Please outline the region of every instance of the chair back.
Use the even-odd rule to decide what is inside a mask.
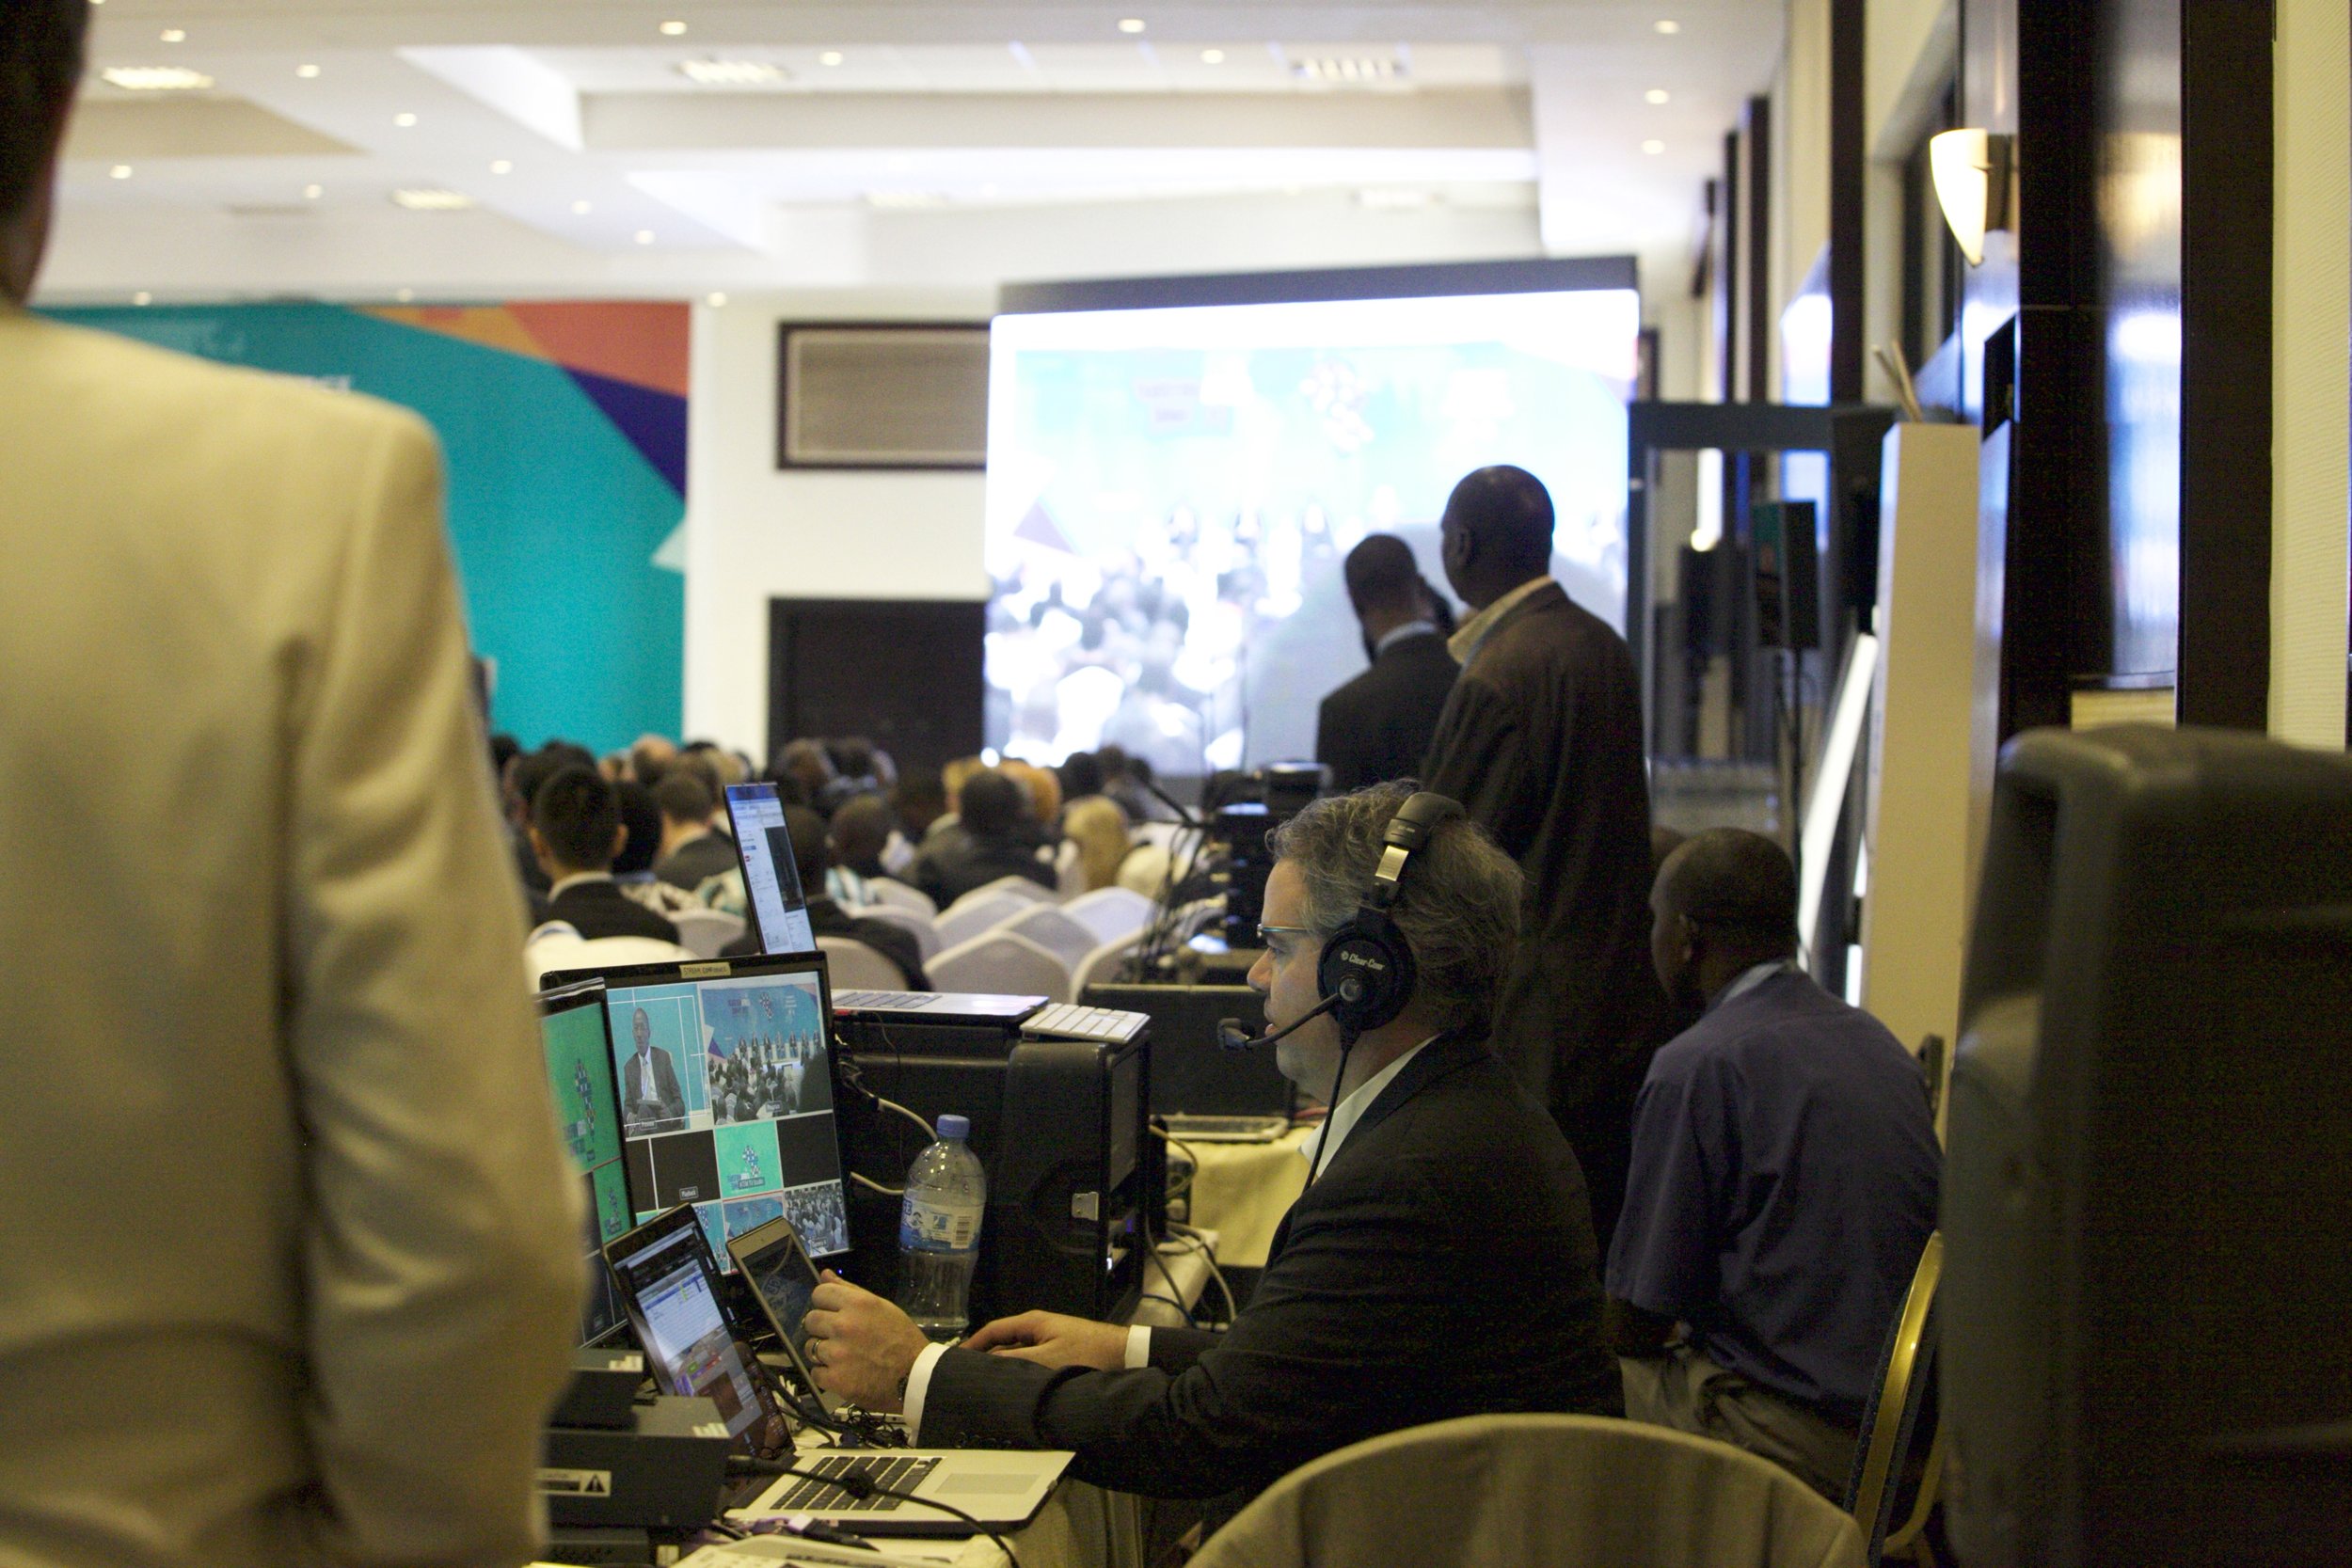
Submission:
[[[742,936],[748,927],[743,917],[715,909],[705,908],[676,911],[671,918],[678,929],[680,942],[697,958],[707,959],[718,958],[723,948]]]
[[[883,904],[911,910],[920,913],[928,919],[938,914],[937,904],[927,895],[907,883],[889,878],[867,878],[866,881],[866,898],[875,904]]]
[[[1168,878],[1171,863],[1168,849],[1160,845],[1141,843],[1122,860],[1117,874],[1117,886],[1150,899],[1157,898]]]
[[[532,987],[539,987],[545,974],[560,971],[615,968],[635,964],[676,961],[697,957],[684,946],[646,937],[619,936],[587,940],[569,922],[548,922],[532,931],[524,948],[525,967]]]
[[[1069,1002],[1073,996],[1071,971],[1061,958],[1031,939],[1007,930],[993,930],[951,947],[926,964],[926,972],[939,991],[1023,995],[1041,994],[1053,1002]]]
[[[1935,1443],[1934,1359],[1937,1346],[1935,1303],[1944,1256],[1941,1231],[1930,1235],[1909,1290],[1886,1338],[1876,1387],[1864,1412],[1847,1490],[1848,1510],[1864,1534],[1868,1562],[1876,1568],[1891,1527],[1906,1469],[1905,1461],[1920,1443],[1923,1427],[1935,1462],[1940,1462],[1940,1446]],[[1937,1483],[1932,1461],[1919,1481],[1922,1492]]]
[[[922,957],[926,963],[945,947],[935,923],[930,918],[914,910],[892,903],[878,903],[862,906],[848,912],[858,918],[884,921],[906,929],[915,937]]]
[[[1073,970],[1073,997],[1083,1001],[1091,987],[1114,982],[1118,977],[1120,967],[1141,943],[1143,934],[1138,931],[1093,949]]]
[[[1276,1482],[1213,1536],[1191,1560],[1197,1568],[1390,1568],[1398,1563],[1556,1568],[1606,1563],[1614,1568],[1859,1568],[1862,1540],[1854,1522],[1788,1471],[1723,1443],[1662,1428],[1602,1418],[1557,1415],[1474,1416],[1387,1434],[1314,1460]]]
[[[1038,901],[1009,893],[993,893],[981,889],[955,901],[936,918],[934,924],[944,946],[956,946],[1037,907]]]
[[[828,957],[831,986],[836,994],[845,990],[869,990],[897,991],[904,990],[908,980],[896,964],[877,950],[850,938],[819,935],[816,940],[818,949]]]
[[[1093,932],[1098,943],[1108,942],[1140,933],[1149,926],[1155,905],[1151,897],[1124,887],[1113,886],[1082,895],[1063,906],[1063,911]]]
[[[1057,893],[1021,873],[1009,873],[965,894],[956,902],[960,903],[992,895],[1009,895],[1036,904],[1057,902]],[[951,904],[947,912],[952,912],[957,904]]]
[[[1093,932],[1065,912],[1062,908],[1053,905],[1038,905],[1001,924],[995,928],[1025,936],[1055,954],[1073,974],[1100,943]]]
[[[1074,840],[1064,838],[1056,851],[1057,897],[1065,902],[1086,892],[1086,874],[1080,847]]]

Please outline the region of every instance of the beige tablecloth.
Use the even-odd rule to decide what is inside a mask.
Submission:
[[[1312,1126],[1296,1128],[1281,1140],[1264,1144],[1183,1143],[1182,1151],[1193,1156],[1198,1165],[1191,1193],[1191,1226],[1220,1234],[1216,1255],[1221,1267],[1263,1268],[1275,1229],[1305,1186],[1308,1170],[1305,1150],[1315,1131]]]

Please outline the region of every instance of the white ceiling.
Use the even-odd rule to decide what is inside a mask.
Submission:
[[[721,287],[986,284],[1024,277],[1513,255],[1634,252],[1660,286],[1678,284],[1700,198],[1741,99],[1770,80],[1782,35],[1778,0],[1412,4],[990,4],[870,0],[847,5],[707,0],[102,0],[85,102],[69,146],[61,222],[44,294],[56,299],[310,293],[328,297],[605,293],[680,295]],[[130,93],[94,80],[99,70],[181,65],[215,79],[199,93]],[[774,66],[777,79],[754,86],[698,87],[679,66],[715,60]],[[413,189],[459,192],[472,211],[408,212],[391,194]]]

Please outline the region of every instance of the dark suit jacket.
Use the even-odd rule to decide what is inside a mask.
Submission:
[[[1499,1005],[1496,1048],[1533,1093],[1547,1101],[1576,1150],[1591,1187],[1595,1225],[1605,1252],[1621,1205],[1630,1146],[1631,1109],[1651,1051],[1671,1032],[1648,955],[1651,849],[1639,681],[1626,641],[1551,583],[1506,613],[1469,661],[1449,699],[1422,773],[1424,787],[1454,798],[1518,863],[1527,879],[1522,938]]]
[[[1319,1455],[1385,1432],[1470,1414],[1513,1411],[1620,1414],[1620,1372],[1597,1341],[1601,1293],[1581,1174],[1557,1129],[1480,1042],[1450,1036],[1427,1046],[1371,1104],[1326,1169],[1285,1216],[1249,1304],[1225,1335],[1155,1327],[1149,1368],[1111,1372],[1046,1367],[953,1349],[939,1359],[929,1386],[919,1438],[923,1444],[1072,1449],[1074,1475],[1096,1484],[1164,1497],[1216,1497],[1211,1528],[1284,1473]]]
[[[691,893],[697,890],[704,879],[738,869],[739,863],[733,839],[714,830],[704,835],[685,842],[653,867],[656,879]]]
[[[1036,846],[1011,837],[977,838],[959,825],[926,842],[913,870],[915,885],[943,910],[965,894],[1009,875],[1021,875],[1051,890],[1057,885],[1055,868],[1037,859]]]
[[[645,937],[675,943],[679,940],[676,927],[669,919],[631,898],[612,881],[601,880],[575,884],[548,902],[545,919],[573,924],[582,938],[591,940],[619,936]]]
[[[1315,757],[1332,769],[1332,788],[1343,793],[1378,783],[1417,776],[1459,670],[1442,636],[1433,632],[1406,637],[1386,648],[1367,670],[1326,697],[1320,706]]]
[[[648,1057],[653,1069],[651,1085],[644,1084],[639,1058],[632,1048],[631,1053],[623,1059],[622,1094],[625,1116],[646,1106],[657,1107],[659,1117],[669,1118],[684,1117],[685,1108],[681,1089],[667,1053],[659,1049],[650,1052]]]

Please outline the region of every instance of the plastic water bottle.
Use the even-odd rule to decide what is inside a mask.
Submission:
[[[968,1147],[969,1118],[945,1114],[936,1119],[937,1139],[917,1155],[908,1173],[901,1210],[898,1304],[931,1340],[946,1342],[960,1338],[968,1329],[968,1289],[974,1272],[986,1201],[986,1178],[983,1164]]]

